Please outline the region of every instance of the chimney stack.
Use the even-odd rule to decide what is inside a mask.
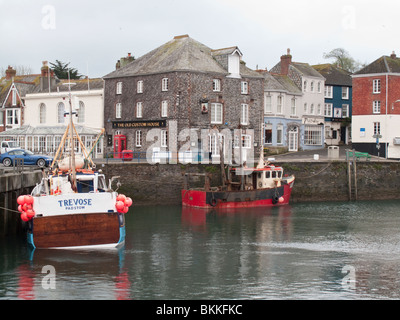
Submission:
[[[15,70],[10,66],[8,66],[8,68],[5,73],[6,73],[6,80],[10,80],[14,77],[16,76],[16,70]]]
[[[289,67],[292,61],[292,55],[290,54],[290,50],[288,47],[287,52],[287,54],[281,56],[281,74],[284,75],[288,75]]]
[[[50,85],[50,88],[55,85],[55,82],[54,71],[50,69],[48,65],[48,61],[43,61],[42,64],[40,81],[41,91],[48,90]]]

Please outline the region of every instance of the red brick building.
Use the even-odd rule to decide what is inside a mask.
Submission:
[[[396,57],[395,52],[388,56],[383,56],[373,62],[353,75],[353,101],[352,126],[353,148],[357,150],[388,158],[400,158],[400,58]]]

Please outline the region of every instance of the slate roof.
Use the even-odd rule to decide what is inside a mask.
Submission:
[[[273,74],[269,73],[264,73],[265,79],[265,91],[272,91],[283,92],[296,95],[300,95],[303,93],[302,92],[296,85],[288,76],[284,75]]]
[[[350,87],[352,86],[352,82],[351,73],[347,71],[337,67],[335,65],[331,64],[319,64],[321,65],[316,65],[312,66],[314,69],[318,71],[321,75],[325,77],[326,81],[325,82],[326,85],[349,86]]]
[[[71,92],[78,91],[88,91],[88,79],[79,79],[75,80],[71,79],[70,81],[75,85],[71,85]],[[69,92],[69,88],[68,84],[69,80],[65,79],[61,80],[57,79],[56,84],[52,86],[50,92]],[[89,86],[90,90],[103,89],[104,87],[104,80],[100,78],[89,79]],[[45,93],[50,91],[47,89],[41,90],[40,84],[33,88],[30,93]],[[22,95],[23,98],[26,95]]]
[[[387,56],[382,56],[362,69],[354,73],[354,75],[370,74],[379,73],[400,73],[400,58]]]
[[[40,75],[36,74],[31,75],[23,75],[14,77],[14,83],[21,97],[25,96],[25,94],[32,92],[35,88],[40,82]],[[0,108],[7,96],[13,82],[12,79],[8,80],[4,77],[0,79]]]
[[[291,70],[296,72],[301,75],[309,77],[321,78],[321,79],[325,78],[322,75],[307,63],[293,62],[292,61],[289,67]],[[280,62],[274,66],[270,71],[271,72],[275,74],[280,74],[281,72],[281,62]]]
[[[104,79],[163,73],[178,71],[185,71],[211,73],[228,74],[227,70],[213,58],[213,55],[228,54],[238,48],[236,47],[227,48],[219,50],[214,50],[195,40],[186,35],[175,37],[170,41],[142,56],[127,65],[108,74],[103,77]],[[258,73],[248,68],[241,62],[240,67],[241,75],[248,76],[261,77]]]

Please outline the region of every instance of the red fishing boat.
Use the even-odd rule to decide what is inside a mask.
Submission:
[[[211,187],[210,182],[211,178],[210,174],[201,174],[185,173],[184,189],[181,192],[183,206],[202,208],[231,208],[254,207],[268,207],[288,204],[290,199],[291,193],[295,180],[295,176],[285,176],[283,172],[283,168],[269,163],[265,164],[262,158],[257,167],[249,168],[244,166],[235,168],[228,169],[228,177],[225,177],[225,171],[222,167],[222,185],[217,187]],[[204,187],[198,188],[189,188],[190,176],[204,176],[205,180]]]

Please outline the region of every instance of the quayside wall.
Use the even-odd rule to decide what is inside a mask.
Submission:
[[[186,165],[178,164],[174,165],[164,164],[148,165],[150,164],[121,163],[106,165],[103,170],[107,177],[120,176],[121,187],[118,192],[131,196],[136,205],[151,205],[180,204],[181,198],[180,191],[183,185],[185,172],[202,173],[212,173],[214,177],[212,185],[219,185],[221,180],[220,165],[196,165],[190,164]],[[292,193],[291,203],[321,201],[349,201],[349,189],[347,167],[347,162],[332,161],[330,162],[289,162],[280,164],[284,169],[284,174],[294,174],[296,179]],[[357,200],[365,200],[400,199],[400,162],[367,162],[361,161],[356,164],[357,178]],[[200,186],[204,185],[204,177],[192,177],[191,183]],[[354,187],[354,175],[351,181]]]
[[[119,175],[121,184],[117,192],[131,197],[136,205],[144,206],[153,205],[179,205],[181,201],[181,189],[183,185],[185,172],[198,173],[211,173],[213,177],[211,185],[216,186],[221,184],[220,165],[206,165],[158,164],[154,165],[127,162],[107,164],[103,166],[99,164],[107,178]],[[333,201],[349,201],[349,188],[346,162],[333,161],[331,162],[288,162],[280,164],[284,169],[286,174],[294,174],[296,178],[290,203]],[[400,162],[369,162],[359,161],[357,165],[357,200],[373,200],[400,199]],[[39,182],[42,175],[41,171],[28,174],[17,174],[1,177],[0,207],[6,207],[14,211],[6,210],[0,210],[0,236],[21,232],[22,225],[18,212],[14,212],[17,207],[16,202],[18,195],[30,193],[34,185]],[[204,177],[197,176],[191,178],[190,185],[199,187],[204,185]],[[354,175],[351,181],[354,187]],[[352,200],[356,199],[353,192]]]

